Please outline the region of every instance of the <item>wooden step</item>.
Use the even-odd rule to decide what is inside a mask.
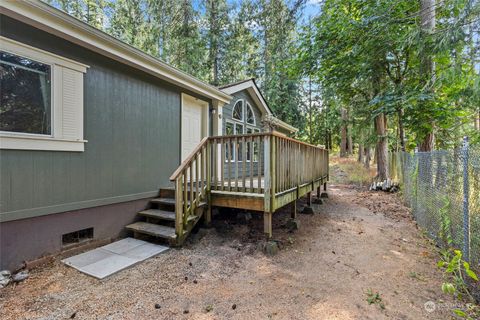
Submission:
[[[155,199],[151,199],[150,202],[160,204],[166,205],[175,206],[176,202],[174,198],[153,198]]]
[[[149,209],[141,211],[138,214],[146,217],[153,218],[161,220],[175,221],[176,217],[175,216],[175,212],[168,211],[156,209]]]
[[[161,225],[154,224],[145,222],[137,222],[126,226],[127,229],[136,232],[153,236],[167,239],[172,240],[176,239],[175,228],[168,227]]]

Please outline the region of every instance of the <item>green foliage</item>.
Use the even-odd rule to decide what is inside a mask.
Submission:
[[[470,267],[469,263],[462,259],[462,252],[459,250],[446,250],[442,252],[442,260],[437,263],[438,267],[442,268],[447,281],[442,284],[442,290],[444,293],[453,295],[459,299],[467,298],[474,303],[474,299],[470,293],[466,282],[468,278],[472,281],[478,281],[478,277]]]
[[[366,300],[370,306],[372,304],[377,304],[382,310],[385,309],[385,305],[379,293],[377,292],[373,292],[373,290],[368,288],[366,293],[367,297]]]

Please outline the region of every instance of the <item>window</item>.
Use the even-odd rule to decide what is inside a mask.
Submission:
[[[250,104],[248,103],[247,102],[246,115],[246,122],[249,124],[255,125],[255,116],[252,108]]]
[[[84,151],[83,128],[83,78],[88,66],[79,63],[1,36],[2,49],[0,53],[0,149],[9,149],[68,151]]]
[[[232,117],[234,120],[243,121],[244,110],[243,109],[243,100],[238,100],[234,106],[232,113]]]
[[[34,134],[51,135],[51,67],[43,63],[6,52],[0,50],[0,130],[10,132],[20,132]]]

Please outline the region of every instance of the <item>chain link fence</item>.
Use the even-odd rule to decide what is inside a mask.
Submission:
[[[417,152],[412,154],[403,152],[390,154],[390,174],[393,180],[400,182],[405,203],[412,209],[413,215],[419,225],[442,247],[454,247],[462,250],[466,261],[467,260],[480,271],[480,147],[469,147],[467,142],[463,147],[452,150],[443,150],[428,152]]]

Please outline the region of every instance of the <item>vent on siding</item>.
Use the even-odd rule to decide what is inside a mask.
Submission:
[[[65,246],[73,244],[80,243],[84,241],[88,241],[89,239],[93,239],[93,226],[92,228],[88,228],[80,230],[65,234],[62,235],[62,245]]]

